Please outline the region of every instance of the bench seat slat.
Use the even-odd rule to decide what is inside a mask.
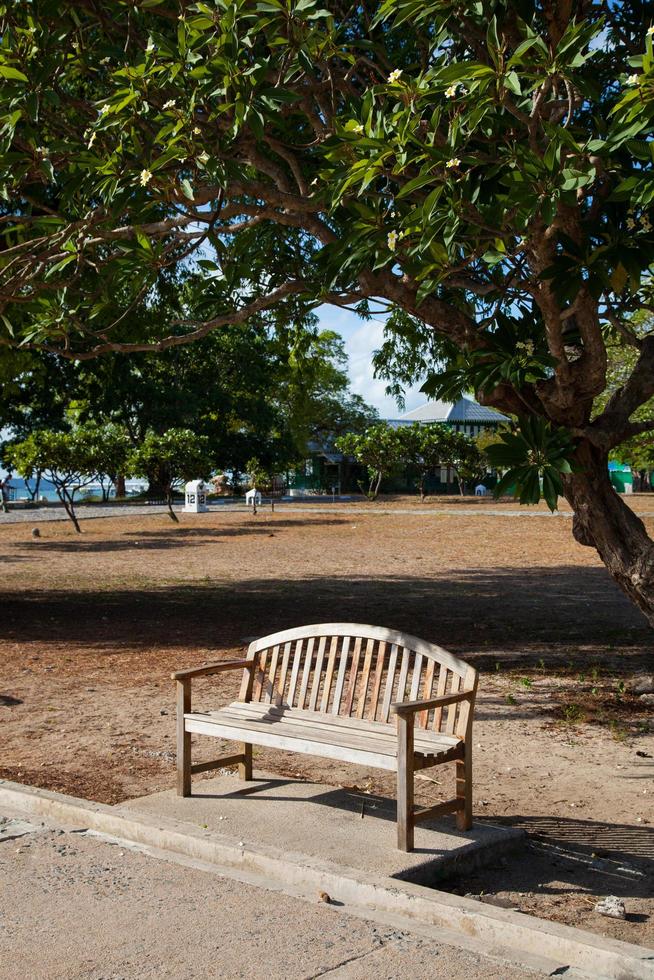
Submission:
[[[237,701],[224,708],[205,713],[210,716],[221,714],[236,718],[266,718],[271,721],[283,720],[287,722],[323,726],[330,731],[342,729],[347,732],[356,731],[358,736],[376,738],[381,737],[396,740],[396,732],[394,724],[388,724],[333,715],[329,713],[310,712],[286,706],[264,705],[257,703],[244,703]],[[453,746],[459,744],[460,740],[457,736],[448,735],[431,731],[416,730],[415,742],[425,748],[429,746]]]
[[[366,730],[334,716],[302,711],[297,709],[285,711],[265,705],[243,705],[237,702],[227,708],[208,713],[193,713],[185,715],[185,730],[196,733],[216,735],[224,738],[272,747],[277,747],[349,761],[382,769],[395,770],[397,763],[397,741],[394,730],[388,725],[366,722]],[[449,752],[458,743],[458,739],[429,733],[427,737],[417,737],[415,749],[417,755],[433,757]],[[243,707],[259,707],[259,711],[242,711]]]

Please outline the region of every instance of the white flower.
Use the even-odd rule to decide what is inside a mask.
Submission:
[[[525,342],[521,341],[517,342],[515,346],[518,349],[523,350],[529,355],[533,355],[535,349],[535,345],[533,340],[529,340]]]
[[[648,28],[647,32],[647,36],[649,37],[653,37],[654,35],[654,25],[652,25]]]
[[[174,108],[176,104],[176,100],[175,99],[171,99],[166,102],[163,106],[163,110]]]
[[[97,135],[96,131],[92,132],[87,144],[87,149],[91,149],[96,139]]]
[[[396,69],[389,74],[388,79],[388,83],[393,84],[399,81],[400,77],[402,74],[402,70]]]
[[[456,97],[457,93],[458,86],[457,84],[453,84],[445,90],[445,96],[451,99]]]
[[[146,53],[152,53],[155,49],[154,40],[150,37],[148,40],[148,44],[146,48]]]
[[[361,134],[364,132],[364,128],[362,124],[360,123],[356,123],[352,128],[352,132],[359,134]]]
[[[629,76],[626,81],[626,84],[631,85],[640,85],[640,76],[637,74],[633,74]]]
[[[109,112],[111,108],[109,104],[104,104],[99,110],[99,115],[103,116]]]
[[[628,218],[626,222],[626,225],[627,229],[631,230],[635,228],[635,222],[632,218]]]
[[[193,130],[193,134],[196,135],[196,136],[201,134],[201,131],[200,127],[196,126],[195,126]]]
[[[42,157],[47,158],[49,155],[49,148],[46,146],[36,147],[36,152]]]
[[[202,153],[198,155],[196,159],[199,163],[204,164],[208,161],[209,157],[207,153],[204,150]]]
[[[449,160],[445,165],[446,169],[451,169],[458,168],[461,164],[461,159],[454,157]]]
[[[140,174],[139,179],[141,186],[145,187],[149,183],[152,178],[152,173],[147,169],[143,169]]]
[[[393,230],[387,234],[387,245],[390,251],[395,251],[396,249],[398,238],[397,231]]]

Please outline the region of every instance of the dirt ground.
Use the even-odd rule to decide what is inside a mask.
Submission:
[[[356,504],[310,514],[277,507],[276,513],[183,515],[178,528],[163,514],[86,520],[80,536],[64,523],[40,523],[41,538],[32,538],[30,524],[0,524],[0,560],[4,575],[0,645],[0,776],[109,803],[167,788],[174,780],[174,693],[170,670],[241,654],[246,638],[309,622],[354,620],[404,629],[438,643],[478,665],[482,673],[475,731],[475,810],[479,819],[522,826],[530,833],[527,859],[507,860],[473,878],[448,883],[452,890],[622,939],[654,946],[654,808],[654,713],[625,690],[631,675],[652,668],[652,630],[612,583],[595,553],[573,542],[569,517],[513,516],[462,514],[458,500],[431,503],[448,514],[420,513],[407,501],[383,502],[377,514]],[[255,749],[255,767],[394,795],[390,775],[312,758]],[[200,680],[194,688],[194,708],[225,701],[237,692],[235,677]],[[418,800],[427,803],[450,794],[452,776],[444,767],[418,776]],[[592,910],[596,899],[611,893],[623,897],[628,915],[623,922],[600,917]],[[212,739],[193,749],[198,761],[216,754]]]

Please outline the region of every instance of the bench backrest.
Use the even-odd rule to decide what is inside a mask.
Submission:
[[[395,724],[389,708],[392,702],[422,699],[477,688],[477,670],[442,648],[407,634],[370,625],[347,623],[329,623],[306,626],[277,633],[255,640],[249,645],[247,659],[258,661],[254,670],[245,670],[239,700],[268,703],[341,716]],[[470,717],[470,703],[464,702],[420,713],[415,721],[418,726],[461,736],[465,735]]]

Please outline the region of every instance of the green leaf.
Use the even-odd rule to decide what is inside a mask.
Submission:
[[[10,80],[13,80],[25,82],[29,81],[28,77],[22,72],[10,66],[0,64],[0,76]]]
[[[190,201],[194,201],[194,192],[192,187],[188,179],[186,177],[180,181],[180,185],[184,194]]]

